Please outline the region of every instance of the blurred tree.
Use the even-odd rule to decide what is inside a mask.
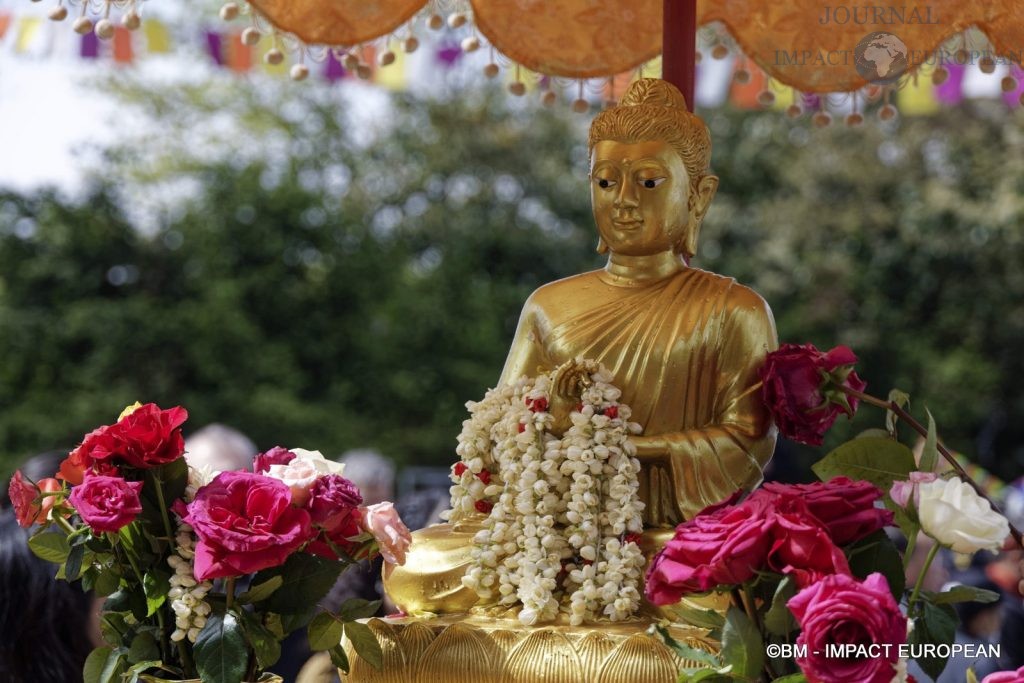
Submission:
[[[93,195],[79,202],[48,193],[0,196],[0,455],[10,461],[76,439],[135,399],[187,405],[193,429],[215,420],[241,428],[263,448],[279,443],[338,452],[356,446],[376,446],[403,463],[450,463],[466,400],[478,398],[498,377],[523,299],[542,282],[598,266],[588,204],[584,118],[510,102],[501,94],[476,92],[443,102],[301,85],[234,80],[170,88],[128,83],[119,75],[120,96],[149,120],[144,133],[108,150]],[[775,310],[782,340],[851,345],[863,359],[863,373],[879,392],[898,385],[928,403],[950,443],[971,453],[1006,455],[1024,440],[1024,395],[1017,381],[1024,364],[1013,350],[1024,332],[1024,238],[1020,231],[1024,174],[1019,126],[1005,115],[951,110],[931,119],[905,120],[894,126],[815,131],[768,113],[715,112],[709,119],[722,186],[705,228],[697,265],[734,276],[762,292]],[[1021,459],[986,463],[1006,476],[1020,473]]]

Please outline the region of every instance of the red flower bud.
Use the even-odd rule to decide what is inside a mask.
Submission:
[[[530,407],[530,410],[535,413],[540,412],[544,412],[548,410],[549,404],[548,400],[543,397],[535,399]]]
[[[464,472],[468,469],[467,465],[463,462],[460,461],[454,465],[454,471],[455,475],[461,477]]]
[[[639,546],[642,539],[642,535],[638,533],[633,532],[623,535],[622,540],[622,544],[626,544],[631,542],[635,543]]]
[[[491,477],[491,472],[488,470],[482,470],[477,476],[485,485],[489,484]]]
[[[611,419],[616,419],[618,416],[618,406],[613,405],[603,410],[603,415]]]
[[[582,401],[576,404],[575,408],[574,408],[576,412],[582,412],[584,405]]]
[[[519,423],[518,428],[518,432],[522,434],[525,430],[526,426],[524,423]]]
[[[475,509],[479,512],[485,514],[489,514],[493,508],[493,504],[487,501],[483,500],[478,500],[475,504]]]

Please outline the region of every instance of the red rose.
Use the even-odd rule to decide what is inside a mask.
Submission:
[[[769,568],[780,573],[792,576],[799,587],[808,585],[827,575],[838,574],[851,574],[845,555],[834,543],[826,528],[811,514],[803,500],[796,498],[786,499],[776,499],[770,532],[771,546],[766,560]]]
[[[853,481],[846,477],[837,477],[828,481],[808,484],[785,484],[770,482],[764,484],[762,490],[784,498],[799,498],[805,503],[810,513],[824,524],[836,545],[842,546],[861,539],[893,522],[893,512],[875,506],[875,502],[881,498],[883,492],[871,483],[864,481]]]
[[[684,595],[708,590],[719,584],[739,584],[751,578],[763,567],[769,548],[770,538],[768,534],[772,524],[770,499],[762,498],[749,500],[737,505],[717,505],[703,511],[692,519],[679,525],[674,536],[655,557],[647,573],[645,584],[646,598],[656,605],[677,603]]]
[[[185,522],[194,528],[198,541],[195,551],[195,576],[199,580],[242,575],[282,564],[289,555],[309,539],[311,534],[310,516],[307,511],[291,505],[291,494],[287,485],[271,477],[245,472],[222,472],[209,484],[199,489],[194,500],[186,507],[180,504],[176,509]]]
[[[331,546],[333,544],[352,559],[361,559],[358,553],[362,542],[348,540],[359,536],[363,532],[361,521],[361,514],[351,514],[329,532],[324,530],[306,547],[305,552],[331,560],[341,559]]]
[[[461,477],[464,472],[468,469],[467,465],[463,462],[459,462],[454,465],[454,471],[455,475]]]
[[[334,529],[341,524],[363,501],[360,491],[353,482],[339,475],[331,474],[319,477],[310,488],[310,497],[306,505],[310,515],[312,523],[329,531]]]
[[[286,465],[296,458],[296,454],[285,448],[278,445],[263,453],[259,453],[254,459],[253,466],[253,471],[258,474],[263,474],[267,472],[271,465]]]
[[[842,574],[828,576],[800,591],[786,603],[802,629],[796,643],[805,647],[806,656],[796,658],[809,683],[844,683],[851,681],[866,683],[889,683],[894,677],[900,646],[906,641],[907,623],[891,593],[883,575],[874,572],[862,582]],[[840,658],[831,656],[829,645],[849,645],[862,646],[878,656]]]
[[[69,502],[83,520],[94,532],[116,532],[133,521],[142,510],[139,494],[143,486],[141,481],[130,482],[118,477],[90,474],[85,477],[83,483],[72,488],[69,498]]]
[[[184,442],[180,428],[187,418],[187,411],[180,406],[165,410],[160,409],[156,404],[150,403],[141,406],[126,415],[115,424],[98,428],[87,435],[80,446],[73,451],[61,465],[60,476],[73,484],[80,483],[86,472],[113,474],[112,467],[121,464],[143,469],[153,468],[176,460],[184,454]]]
[[[823,353],[810,344],[800,345],[786,344],[769,354],[760,370],[763,398],[783,436],[811,445],[821,445],[824,435],[842,411],[852,418],[859,401],[838,389],[839,385],[862,392],[866,385],[851,368],[858,361],[852,351],[843,345]]]
[[[45,522],[54,504],[55,498],[51,496],[40,497],[42,493],[55,492],[61,490],[61,485],[59,481],[53,478],[47,478],[40,480],[37,485],[24,478],[19,469],[13,476],[9,484],[8,494],[12,504],[18,524],[25,528]]]

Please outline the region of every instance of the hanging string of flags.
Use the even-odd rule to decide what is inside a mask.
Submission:
[[[247,29],[207,30],[178,37],[179,42],[193,41],[214,65],[239,74],[251,72],[302,79],[315,74],[329,83],[355,77],[395,91],[405,89],[409,82],[409,60],[421,45],[415,36],[360,46],[358,55],[325,49],[317,57],[287,66],[278,36]],[[76,35],[63,32],[54,35],[53,26],[41,16],[0,12],[0,51],[43,58],[54,52],[55,36],[78,41],[76,55],[83,60],[106,61],[128,66],[142,56],[171,54],[178,48],[174,31],[158,18],[142,19],[132,8],[117,25],[104,18],[94,22],[84,13],[75,24]],[[774,81],[750,59],[733,51],[710,49],[698,65],[696,100],[699,107],[712,108],[728,104],[741,109],[777,109],[795,117],[812,110],[815,125],[829,125],[833,112],[844,114],[847,125],[857,125],[864,120],[855,98],[859,94],[807,95]],[[1020,107],[1024,96],[1024,70],[1018,64],[1001,65],[998,70],[976,65],[947,64],[941,72],[915,78],[893,94],[900,112],[905,116],[927,115],[968,98],[1002,98],[1009,107]],[[616,101],[636,76],[661,74],[660,57],[637,69],[583,86],[581,81],[574,109],[586,111],[593,100]],[[520,95],[535,91],[547,105],[555,99],[550,79],[515,65],[505,71],[509,89]],[[446,70],[457,69],[475,49],[445,35],[427,45],[434,67]],[[493,55],[482,71],[490,79],[500,74]],[[878,114],[884,119],[897,115],[895,106],[888,104]],[[881,96],[868,87],[859,96],[867,98]],[[430,59],[429,53],[416,57]]]

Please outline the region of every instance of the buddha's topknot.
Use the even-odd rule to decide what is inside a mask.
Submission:
[[[592,123],[589,135],[589,148],[591,152],[598,141],[609,140],[630,143],[652,140],[665,140],[680,154],[693,187],[707,173],[710,163],[711,147],[710,134],[700,118],[688,111],[685,98],[677,88],[668,82],[659,79],[643,78],[632,83],[618,105],[602,111]]]

